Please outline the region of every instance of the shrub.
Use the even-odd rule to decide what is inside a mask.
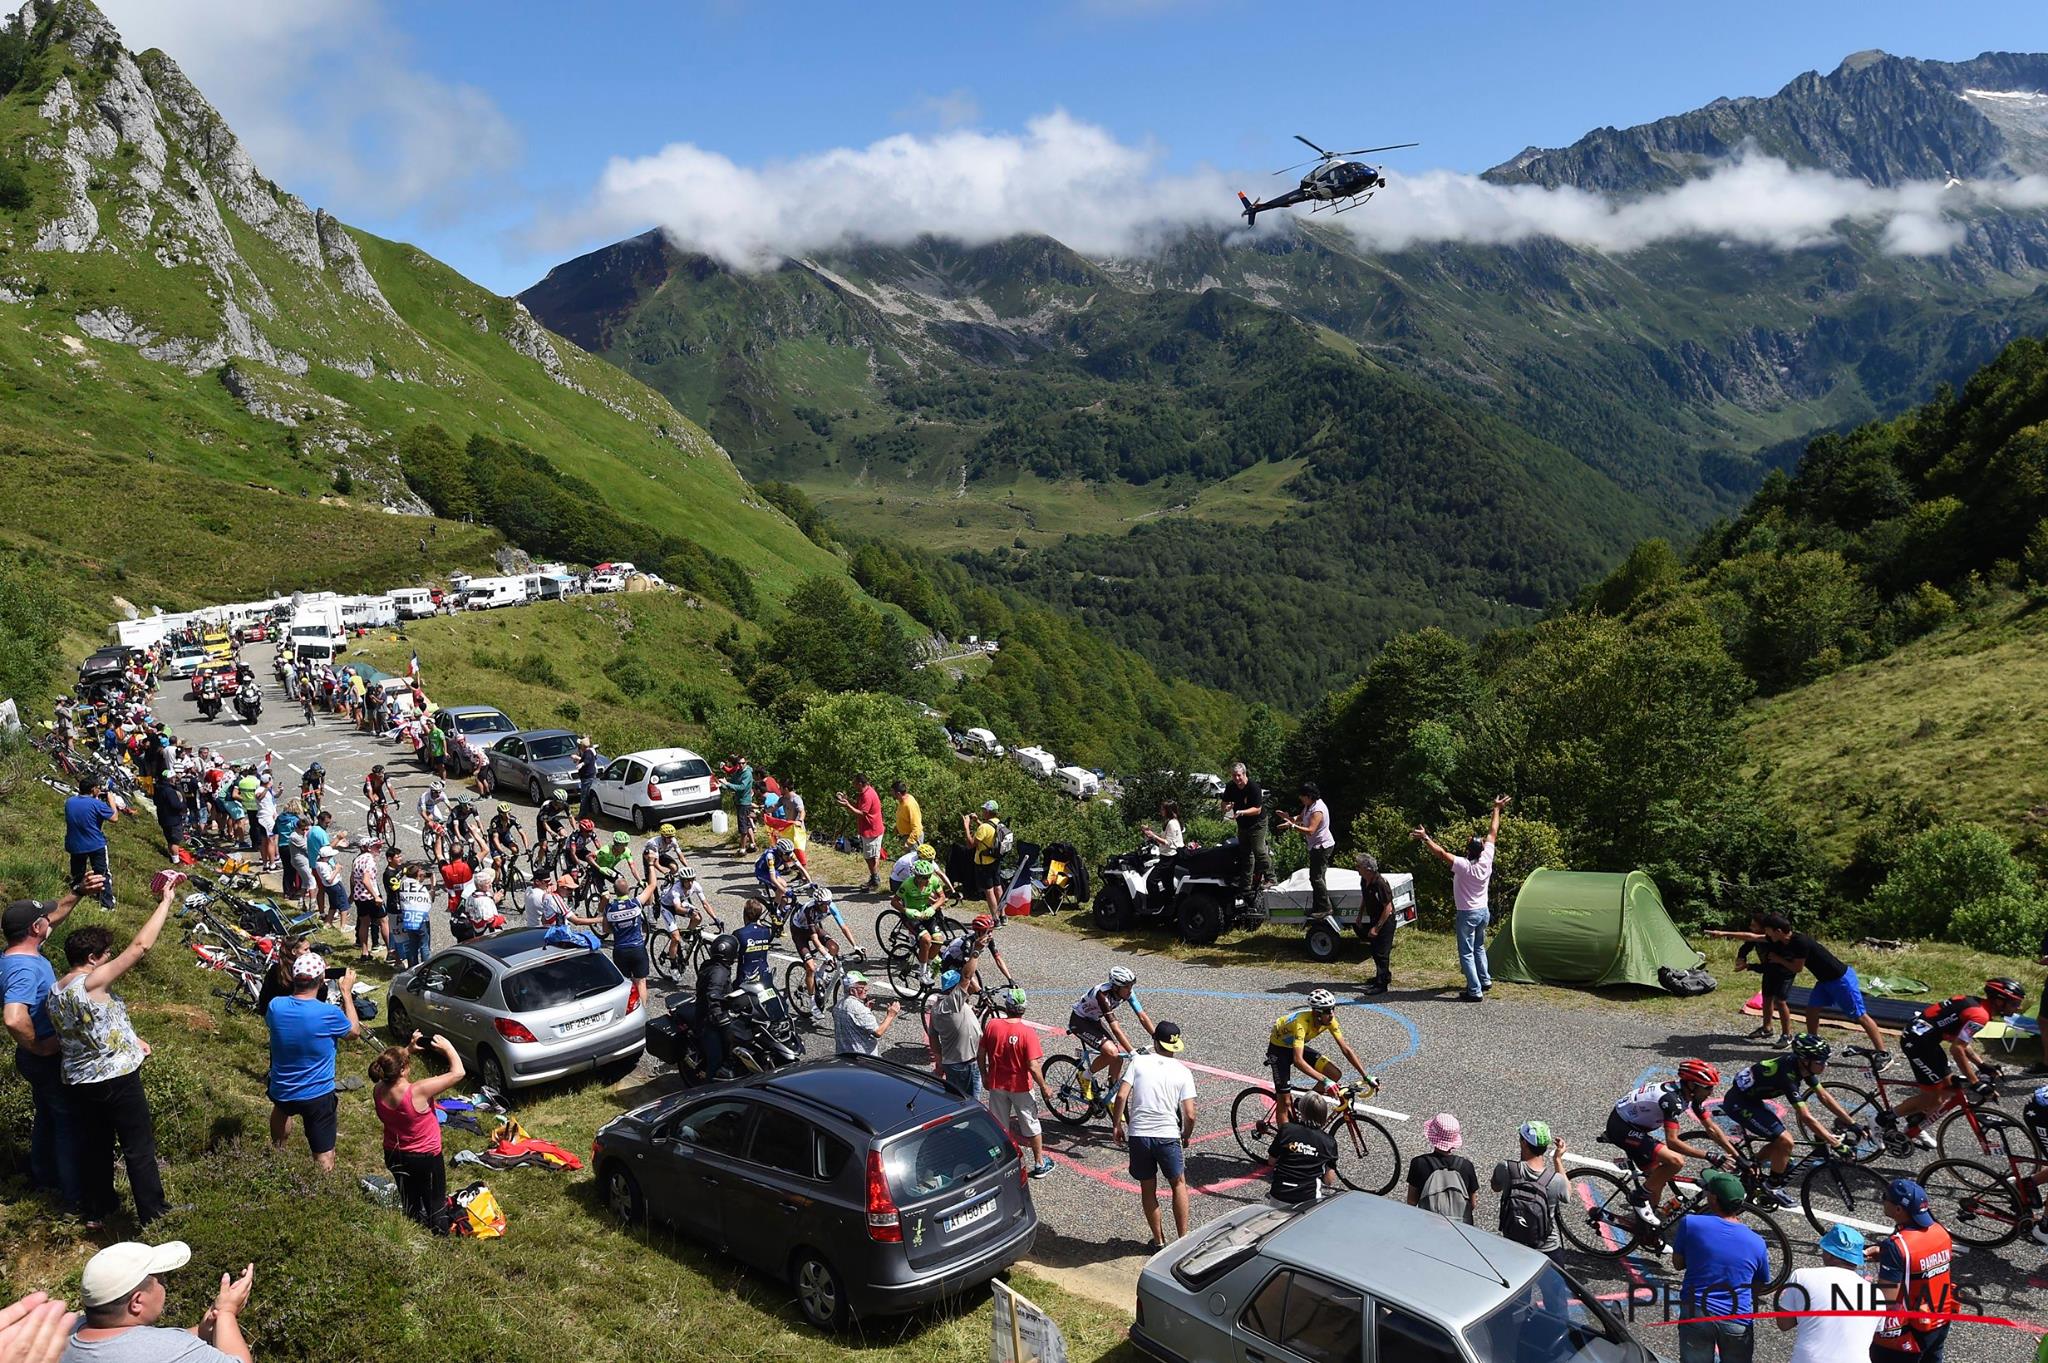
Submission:
[[[2008,956],[2033,957],[2037,952],[2044,930],[2048,930],[2048,899],[2036,892],[1995,895],[1961,906],[1950,919],[1948,935],[1958,942],[1979,950]]]
[[[27,208],[30,204],[32,197],[27,180],[20,165],[10,158],[0,158],[0,210],[17,211]]]
[[[2030,897],[2037,893],[2027,872],[2004,838],[1990,829],[1971,823],[1949,823],[1927,830],[1909,843],[1869,903],[1872,929],[1892,936],[1927,938],[1951,936],[1953,922],[1969,908],[1971,922],[1982,919],[1984,902]]]

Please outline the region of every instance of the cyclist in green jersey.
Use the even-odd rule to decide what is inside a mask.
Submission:
[[[917,934],[920,970],[928,979],[931,972],[931,962],[942,944],[942,935],[938,923],[939,910],[946,901],[946,893],[935,865],[930,859],[920,858],[912,864],[910,875],[899,887],[894,901],[910,929]]]

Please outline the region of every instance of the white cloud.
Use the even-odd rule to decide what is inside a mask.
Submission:
[[[910,125],[933,125],[943,131],[958,129],[980,122],[982,111],[979,102],[967,89],[957,88],[943,94],[924,96],[896,114],[895,118],[898,123]]]
[[[1106,130],[1058,111],[1031,120],[1020,132],[945,131],[891,136],[861,148],[841,148],[751,168],[687,142],[644,156],[611,160],[580,210],[543,220],[529,236],[540,249],[553,250],[660,225],[678,242],[743,268],[768,268],[780,260],[858,242],[901,243],[926,232],[977,243],[1020,232],[1045,233],[1093,255],[1141,254],[1171,229],[1202,223],[1235,225],[1235,186],[1284,183],[1214,171],[1167,172],[1158,147],[1124,143]],[[1498,185],[1447,170],[1399,176],[1369,204],[1333,220],[1371,248],[1390,252],[1440,242],[1509,244],[1537,237],[1555,237],[1588,249],[1622,254],[1676,238],[1703,238],[1787,250],[1825,244],[1853,223],[1879,229],[1885,250],[1906,255],[1941,255],[1962,241],[1959,215],[1980,206],[2026,209],[2048,205],[2048,179],[1973,184],[1949,190],[1930,182],[1883,188],[1749,154],[1678,188],[1625,201],[1575,189]]]
[[[513,126],[487,93],[471,85],[445,81],[423,70],[378,0],[102,0],[101,7],[134,51],[157,46],[172,56],[233,127],[262,171],[349,215],[390,215],[419,210],[436,217],[458,216],[519,160],[521,143]]]

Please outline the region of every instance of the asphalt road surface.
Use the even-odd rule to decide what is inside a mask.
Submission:
[[[1493,1162],[1514,1155],[1516,1127],[1530,1117],[1547,1120],[1575,1155],[1601,1160],[1620,1153],[1595,1143],[1613,1101],[1638,1083],[1672,1075],[1675,1061],[1696,1054],[1731,1072],[1764,1052],[1738,1038],[1750,1023],[1732,1015],[1728,1034],[1670,1034],[1668,1026],[1602,1000],[1571,1008],[1517,998],[1514,985],[1501,986],[1484,1004],[1464,1004],[1443,991],[1402,989],[1397,945],[1394,990],[1370,1000],[1354,998],[1356,984],[1336,981],[1342,1031],[1383,1086],[1373,1105],[1407,1157],[1424,1151],[1423,1121],[1440,1110],[1457,1114],[1482,1185],[1476,1223],[1492,1228],[1498,1204],[1485,1185]],[[1117,962],[1137,971],[1139,996],[1153,1019],[1180,1022],[1198,1087],[1197,1135],[1187,1158],[1194,1225],[1264,1194],[1264,1181],[1228,1131],[1230,1102],[1247,1085],[1264,1082],[1261,1060],[1272,1020],[1325,981],[1304,952],[1299,970],[1186,963],[1012,920],[997,942],[1031,1000],[1026,1018],[1044,1030],[1047,1056],[1070,1050],[1060,1029],[1073,1002]],[[1105,1299],[1124,1301],[1147,1252],[1147,1233],[1124,1151],[1113,1143],[1105,1119],[1076,1130],[1046,1119],[1046,1145],[1058,1169],[1031,1187],[1043,1222],[1033,1258]],[[383,743],[324,713],[309,727],[265,674],[266,710],[258,725],[201,721],[181,695],[167,703],[181,735],[238,757],[274,752],[290,791],[309,762],[323,762],[337,826],[360,837],[367,810],[359,794],[362,777],[378,761],[396,778],[407,851],[421,846],[412,808],[427,780],[399,745]],[[2023,1240],[1995,1251],[1958,1250],[1956,1277],[1972,1290],[1978,1314],[2041,1321],[2048,1278],[2040,1269],[2041,1250]],[[1677,1357],[1662,1286],[1676,1287],[1668,1261],[1639,1254],[1619,1262],[1568,1253],[1565,1261],[1580,1278],[1623,1308],[1633,1299],[1641,1336],[1661,1353]],[[1992,1326],[1958,1325],[1948,1344],[1949,1359],[2031,1359],[2037,1337]],[[731,923],[752,880],[748,862],[712,850],[694,858],[723,917]],[[842,894],[839,900],[855,938],[873,951],[873,917],[888,905],[880,896]],[[889,1033],[885,1054],[908,1063],[926,1063],[921,1026],[908,1016]],[[1819,1262],[1810,1228],[1797,1210],[1780,1214],[1801,1266]],[[1791,1337],[1760,1321],[1758,1358],[1789,1358]],[[450,941],[437,899],[436,944]],[[830,1047],[829,1030],[812,1037],[813,1055]]]

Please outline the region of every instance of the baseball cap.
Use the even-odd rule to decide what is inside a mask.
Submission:
[[[1553,1136],[1546,1122],[1538,1120],[1530,1120],[1521,1126],[1518,1133],[1520,1140],[1534,1150],[1540,1152],[1549,1149]]]
[[[865,986],[870,983],[867,976],[863,972],[849,971],[844,976],[844,983],[849,988],[856,986]]]
[[[26,939],[35,921],[55,911],[55,902],[47,900],[24,900],[9,901],[0,917],[0,934],[9,945]]]
[[[1170,1021],[1161,1021],[1154,1029],[1154,1047],[1161,1053],[1170,1055],[1179,1053],[1186,1045],[1181,1027],[1177,1023]]]
[[[1927,1195],[1923,1186],[1913,1179],[1902,1178],[1893,1181],[1889,1186],[1886,1197],[1887,1203],[1898,1206],[1909,1215],[1910,1223],[1916,1228],[1925,1229],[1933,1224],[1933,1218],[1928,1209]]]
[[[1861,1232],[1848,1225],[1837,1223],[1820,1239],[1819,1246],[1822,1252],[1860,1268],[1865,1262],[1866,1241]]]
[[[88,1262],[81,1278],[81,1304],[88,1308],[104,1306],[120,1300],[136,1290],[151,1276],[181,1268],[190,1261],[189,1245],[181,1241],[170,1241],[158,1246],[135,1242],[120,1242],[100,1250]]]
[[[1462,1146],[1461,1124],[1453,1113],[1442,1112],[1426,1120],[1424,1131],[1427,1142],[1434,1150],[1447,1151]]]
[[[992,813],[998,812],[998,803],[994,800],[987,800],[981,807],[983,812]]]
[[[338,850],[334,844],[330,843],[323,846],[317,855],[316,860],[331,860],[337,858]]]
[[[325,959],[319,955],[309,951],[299,955],[292,962],[291,973],[294,980],[316,980],[324,978],[327,967]]]
[[[1700,1186],[1711,1193],[1722,1206],[1728,1208],[1739,1208],[1745,1204],[1748,1194],[1741,1180],[1732,1174],[1721,1170],[1716,1170],[1705,1175],[1700,1181]]]

